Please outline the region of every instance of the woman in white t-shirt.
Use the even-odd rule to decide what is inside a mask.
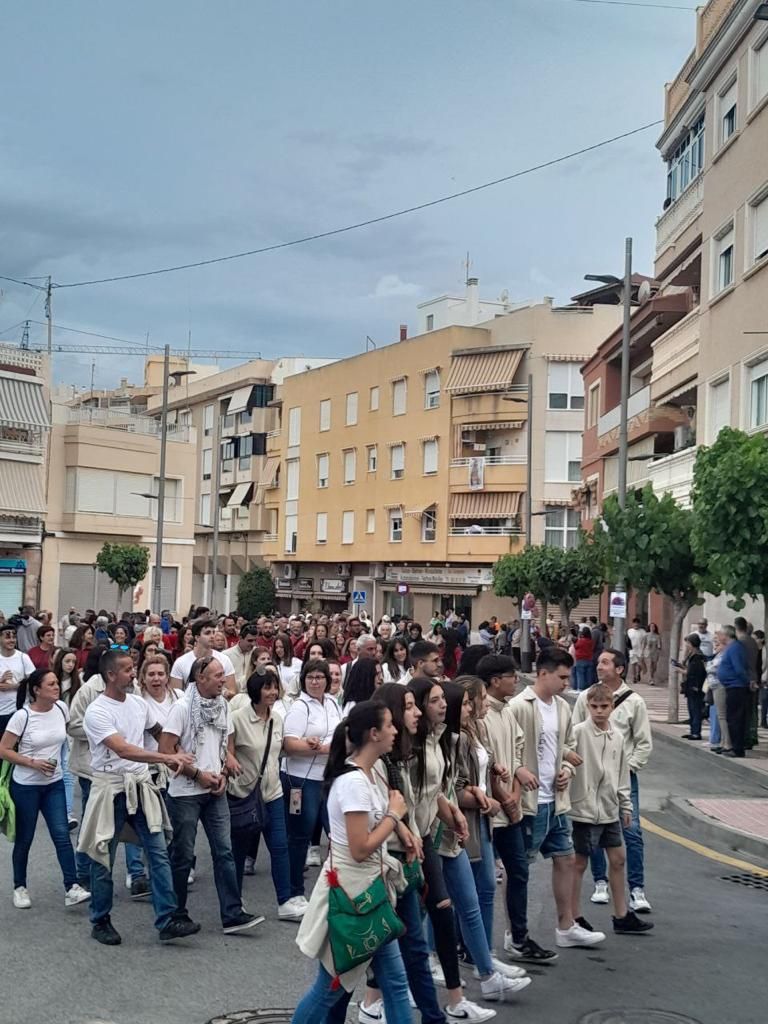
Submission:
[[[279,670],[283,689],[290,698],[296,698],[300,692],[299,676],[302,668],[302,663],[300,659],[294,656],[292,642],[286,634],[280,633],[274,639],[273,654],[274,660]]]
[[[67,706],[59,700],[60,690],[58,679],[52,671],[36,670],[22,681],[17,692],[17,710],[12,716],[0,741],[0,756],[14,766],[9,789],[16,809],[16,833],[12,857],[14,880],[13,904],[17,909],[29,909],[31,902],[27,888],[27,866],[38,817],[42,813],[55,848],[63,877],[65,892],[65,906],[72,906],[90,899],[90,894],[77,884],[75,858],[69,832],[61,756],[69,714]]]
[[[152,654],[145,658],[139,671],[138,680],[142,697],[150,706],[158,722],[164,728],[173,705],[180,699],[180,691],[171,685],[168,659],[163,654]],[[146,749],[158,751],[158,742],[150,733],[146,733],[144,743]]]
[[[327,928],[328,912],[329,874],[352,897],[364,892],[378,877],[383,876],[394,906],[396,880],[402,885],[401,865],[387,853],[387,840],[395,830],[403,827],[401,820],[407,809],[405,800],[398,790],[388,792],[373,769],[378,759],[391,751],[397,733],[390,710],[381,703],[364,701],[355,706],[348,717],[335,731],[325,773],[325,785],[328,789],[328,812],[332,850],[329,873],[321,871],[297,937],[297,943],[304,954],[320,961],[316,982],[298,1004],[291,1024],[325,1024],[332,1009],[336,1020],[348,1002],[365,965],[338,976],[333,965]],[[408,983],[398,943],[389,941],[375,950],[371,962],[383,993],[384,1010],[388,1024],[411,1024],[412,1016],[408,995]]]

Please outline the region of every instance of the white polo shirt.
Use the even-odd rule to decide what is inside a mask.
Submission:
[[[336,728],[342,719],[342,715],[336,700],[328,694],[324,694],[324,699],[321,703],[303,691],[289,709],[284,722],[284,736],[303,739],[318,737],[323,745],[330,743]],[[314,754],[290,755],[286,757],[286,771],[290,775],[303,779],[322,781],[328,756],[320,753]]]

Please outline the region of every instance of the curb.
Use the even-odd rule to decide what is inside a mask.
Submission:
[[[749,758],[739,759],[721,759],[718,755],[711,753],[708,746],[704,743],[693,743],[685,741],[658,728],[656,723],[651,723],[653,739],[667,745],[690,752],[692,756],[714,760],[724,768],[745,779],[763,784],[768,794],[768,773],[757,767],[750,767]]]
[[[713,819],[696,808],[685,798],[669,796],[664,802],[664,806],[675,813],[686,825],[711,841],[722,844],[732,851],[768,861],[768,840],[744,832]]]

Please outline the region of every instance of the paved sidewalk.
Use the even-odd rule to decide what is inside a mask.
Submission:
[[[739,799],[695,798],[688,801],[693,807],[716,822],[749,835],[760,837],[768,841],[768,799]]]

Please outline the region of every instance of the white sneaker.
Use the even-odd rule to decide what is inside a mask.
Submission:
[[[191,868],[189,872],[187,882],[188,886],[192,886],[195,882],[195,869]]]
[[[322,865],[321,848],[318,846],[310,846],[308,850],[305,862],[305,866],[310,867],[318,867]]]
[[[302,902],[300,897],[295,897],[288,900],[284,903],[278,906],[278,918],[282,920],[293,921],[300,921],[303,917],[307,909],[307,905],[306,901]]]
[[[65,907],[74,906],[84,902],[89,901],[91,897],[91,893],[83,888],[78,884],[73,884],[65,895]]]
[[[495,972],[489,977],[481,982],[482,998],[489,1001],[505,1002],[528,986],[531,982],[531,978],[527,976],[520,978],[510,978],[502,976],[499,972]]]
[[[130,890],[131,889],[132,881],[132,877],[130,873],[127,873],[126,876],[125,881],[125,885],[126,889]]]
[[[463,997],[455,1006],[446,1006],[444,1011],[448,1020],[461,1020],[471,1022],[482,1022],[490,1020],[496,1016],[496,1011],[489,1008],[484,1008],[474,1003]]]
[[[514,979],[525,977],[527,976],[527,972],[524,968],[501,961],[496,956],[491,956],[491,962],[494,971],[506,977]],[[480,979],[480,973],[477,967],[473,967],[473,974],[476,979]]]
[[[629,909],[637,913],[649,913],[653,909],[642,888],[636,887],[630,891]]]
[[[13,904],[18,909],[28,909],[32,906],[30,897],[26,887],[22,886],[14,888],[13,895]]]
[[[574,923],[571,927],[565,930],[556,929],[556,944],[560,947],[590,947],[596,945],[605,940],[605,934],[598,931],[589,931]]]
[[[366,1007],[362,1001],[358,1004],[358,1018],[359,1024],[386,1024],[386,1019],[382,1000],[378,999]]]
[[[610,898],[608,882],[604,880],[596,881],[594,891],[590,899],[591,902],[595,904],[607,904],[610,902]]]

